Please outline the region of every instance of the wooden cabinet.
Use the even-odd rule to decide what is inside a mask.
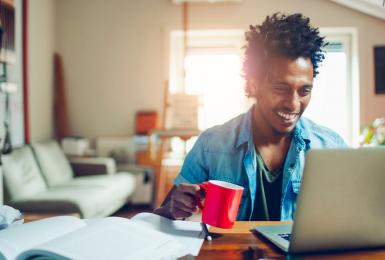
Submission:
[[[172,138],[177,137],[181,139],[184,143],[191,138],[199,135],[200,131],[197,129],[170,129],[166,130],[162,129],[163,130],[155,130],[151,131],[150,135],[149,152],[150,156],[152,156],[155,163],[155,207],[159,207],[164,199],[169,190],[173,186],[172,182],[173,180],[179,172],[181,165],[172,165],[168,166],[163,163],[167,153],[167,142]],[[184,157],[186,153],[186,147],[184,150]],[[157,149],[154,147],[157,146]]]

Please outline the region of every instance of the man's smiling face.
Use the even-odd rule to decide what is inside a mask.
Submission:
[[[311,95],[313,80],[313,66],[310,58],[301,58],[293,59],[285,57],[278,57],[270,59],[269,75],[258,83],[254,81],[254,95],[257,101],[256,108],[256,113],[258,120],[262,120],[275,134],[281,135],[285,135],[291,132],[308,105]]]

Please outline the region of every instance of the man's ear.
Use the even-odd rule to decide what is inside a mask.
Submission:
[[[258,83],[256,79],[251,78],[251,79],[248,80],[247,85],[248,83],[249,96],[252,97],[256,97],[256,96],[258,89]]]

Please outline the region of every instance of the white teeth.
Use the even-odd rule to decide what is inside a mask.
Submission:
[[[290,113],[278,112],[277,114],[284,119],[288,121],[293,121],[298,117],[298,113]]]

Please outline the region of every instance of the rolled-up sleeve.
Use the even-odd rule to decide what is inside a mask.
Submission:
[[[187,183],[196,184],[204,182],[208,180],[208,168],[206,154],[207,135],[203,132],[199,137],[191,150],[187,155],[185,159],[181,170],[177,176],[174,181],[174,185],[178,185],[182,183]]]

